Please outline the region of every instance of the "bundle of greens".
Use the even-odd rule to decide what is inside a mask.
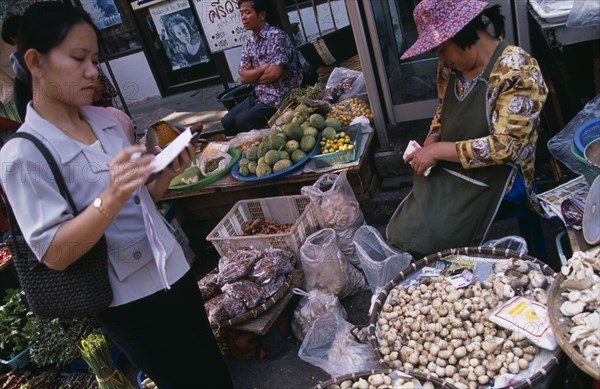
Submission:
[[[33,315],[31,319],[31,338],[29,342],[31,349],[31,360],[38,366],[52,366],[60,369],[64,368],[73,360],[81,357],[80,351],[78,346],[81,339],[92,333],[103,334],[102,328],[94,317],[65,319],[51,318],[45,318]]]
[[[33,315],[30,311],[27,305],[24,294],[20,289],[7,289],[4,303],[0,308],[0,359],[9,360],[27,347],[31,336],[31,326],[30,319]]]
[[[99,389],[135,389],[135,386],[117,369],[113,365],[111,355],[107,342],[104,336],[95,334],[91,334],[82,340],[80,348],[82,356],[90,367],[91,371],[96,377]]]
[[[269,119],[268,123],[269,127],[273,125],[276,119],[280,116],[287,110],[295,107],[304,100],[321,100],[323,96],[323,87],[321,83],[317,83],[314,85],[309,85],[292,89],[284,98],[275,114]]]

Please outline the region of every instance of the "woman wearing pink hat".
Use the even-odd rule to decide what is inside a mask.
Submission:
[[[449,248],[481,244],[498,210],[503,199],[517,203],[527,202],[532,209],[540,209],[533,191],[535,154],[539,116],[547,95],[547,89],[536,60],[519,47],[509,45],[501,39],[504,32],[504,18],[500,12],[500,6],[487,7],[488,3],[475,0],[422,0],[413,12],[419,35],[417,41],[402,55],[402,59],[410,57],[435,49],[439,56],[438,79],[439,103],[423,148],[409,155],[406,160],[415,171],[413,190],[399,206],[386,228],[388,241],[395,246],[418,257]],[[487,29],[490,22],[494,28],[493,36]],[[431,167],[430,175],[423,175]],[[520,197],[517,188],[521,188]]]

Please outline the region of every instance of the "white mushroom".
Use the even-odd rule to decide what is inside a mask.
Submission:
[[[526,261],[518,259],[511,258],[509,261],[512,268],[513,269],[522,273],[526,273],[528,271],[529,267]]]
[[[580,313],[584,310],[586,303],[582,301],[566,301],[561,305],[560,309],[561,313],[566,316],[572,316],[576,315]]]
[[[527,275],[530,283],[533,288],[545,288],[547,285],[547,280],[545,276],[539,271],[535,270],[531,270]]]
[[[547,293],[544,289],[540,288],[536,288],[532,291],[532,295],[534,299],[542,304],[547,305],[548,294]]]

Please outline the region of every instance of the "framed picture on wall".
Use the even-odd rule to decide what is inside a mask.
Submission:
[[[201,63],[209,62],[210,58],[203,38],[199,30],[196,25],[192,11],[187,0],[179,0],[155,6],[150,9],[150,14],[160,38],[166,54],[171,64],[173,70],[189,67]]]
[[[91,17],[93,22],[99,30],[105,29],[122,23],[121,15],[116,5],[114,0],[80,0],[82,6]]]

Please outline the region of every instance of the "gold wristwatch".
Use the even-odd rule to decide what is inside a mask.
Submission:
[[[111,221],[115,219],[115,216],[106,211],[102,206],[102,200],[100,197],[96,197],[93,202],[93,205],[96,210],[103,216]]]

